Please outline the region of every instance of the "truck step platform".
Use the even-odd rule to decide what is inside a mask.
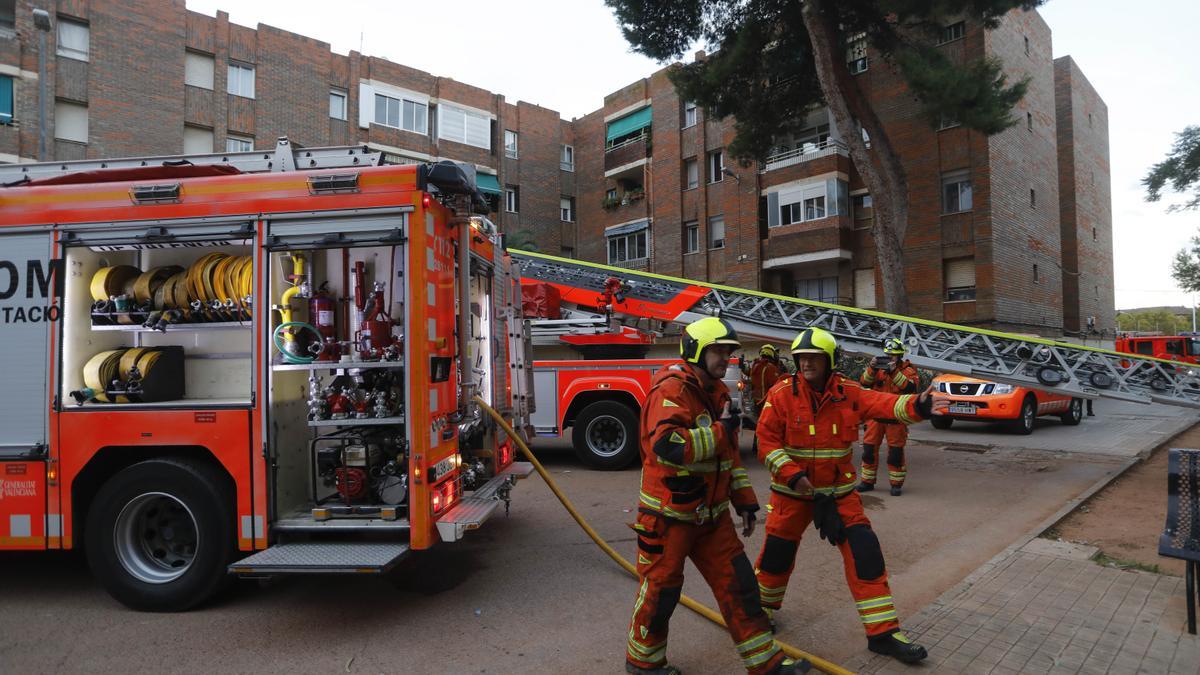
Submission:
[[[409,520],[404,518],[393,520],[377,518],[354,518],[318,520],[306,511],[288,517],[282,518],[272,526],[273,530],[281,532],[337,532],[358,531],[381,532],[397,532],[406,533],[411,529]]]
[[[299,542],[278,544],[234,563],[228,567],[228,573],[242,575],[275,574],[378,574],[387,572],[411,551],[408,543],[331,541],[327,542]]]
[[[465,497],[453,508],[437,521],[438,532],[443,540],[448,542],[460,540],[467,531],[477,529],[502,505],[510,488],[515,480],[527,477],[533,472],[533,464],[526,462],[514,462],[469,496]]]

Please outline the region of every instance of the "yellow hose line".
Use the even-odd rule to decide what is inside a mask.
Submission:
[[[636,567],[614,550],[585,520],[549,475],[547,471],[524,442],[498,413],[477,395],[474,399],[517,445],[524,455],[532,464],[554,494],[574,519],[595,543],[619,565],[633,576],[638,577]],[[790,657],[798,659],[806,659],[819,671],[832,675],[854,675],[849,670],[776,639],[782,651]],[[720,614],[684,594],[680,599],[681,604],[725,629],[726,625]]]

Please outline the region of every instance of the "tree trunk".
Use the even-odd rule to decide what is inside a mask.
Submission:
[[[874,218],[872,229],[883,287],[883,308],[891,314],[908,314],[908,295],[906,290],[903,245],[908,223],[908,189],[904,170],[889,141],[881,123],[848,72],[831,17],[823,11],[819,0],[802,0],[804,25],[809,33],[816,70],[825,100],[848,148],[851,159],[868,187],[873,200]],[[872,147],[868,149],[859,128],[866,130]]]

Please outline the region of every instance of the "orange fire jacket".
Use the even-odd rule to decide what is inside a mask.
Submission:
[[[764,357],[760,357],[753,362],[750,371],[750,385],[753,398],[756,408],[761,409],[763,403],[772,386],[777,382],[782,373],[780,366],[775,360]]]

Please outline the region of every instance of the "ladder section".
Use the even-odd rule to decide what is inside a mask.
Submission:
[[[879,355],[884,338],[899,338],[908,346],[908,358],[918,367],[1088,398],[1102,397],[1145,403],[1154,402],[1200,408],[1200,370],[1196,366],[1054,341],[900,316],[647,273],[523,251],[508,252],[520,262],[523,277],[557,286],[564,301],[617,314],[683,324],[708,316],[718,316],[730,322],[741,335],[787,344],[803,328],[820,327],[836,335],[845,352],[869,356]]]
[[[22,181],[59,176],[72,173],[105,169],[185,165],[222,165],[234,167],[244,173],[257,173],[378,166],[382,165],[382,152],[372,151],[365,146],[324,147],[320,148],[300,148],[291,144],[287,137],[280,137],[274,150],[262,150],[241,152],[186,155],[173,155],[133,158],[0,165],[0,184],[8,185]]]

